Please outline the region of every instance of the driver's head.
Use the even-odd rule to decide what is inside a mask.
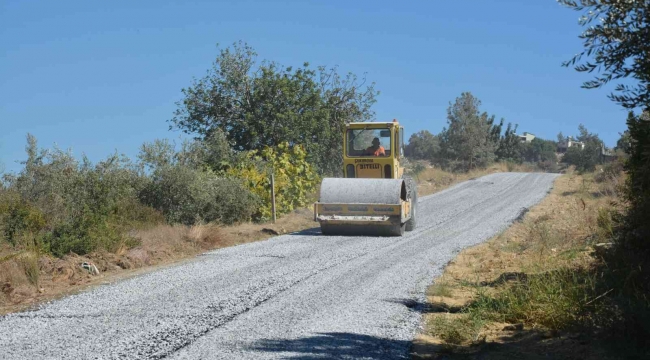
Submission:
[[[376,148],[379,147],[380,143],[380,142],[379,138],[375,137],[372,141],[372,146]]]

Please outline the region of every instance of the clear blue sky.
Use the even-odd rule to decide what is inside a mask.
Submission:
[[[470,91],[482,101],[482,109],[539,136],[554,139],[560,130],[566,135],[575,134],[581,122],[612,146],[625,127],[626,112],[605,97],[613,89],[585,90],[579,86],[590,77],[559,65],[581,50],[579,15],[552,0],[446,1],[340,1],[336,0],[252,1],[55,1],[1,0],[0,7],[0,159],[7,171],[18,171],[21,166],[15,162],[24,158],[25,135],[32,132],[43,147],[71,148],[75,155],[87,154],[95,162],[116,151],[135,157],[142,142],[160,138],[179,138],[180,132],[169,132],[167,123],[181,98],[181,88],[189,86],[193,77],[203,76],[218,52],[216,43],[227,46],[240,39],[252,45],[263,58],[297,66],[307,61],[314,65],[339,66],[342,72],[365,73],[381,92],[374,109],[379,120],[399,118],[411,132],[427,129],[437,134],[446,124],[446,108],[462,91]]]

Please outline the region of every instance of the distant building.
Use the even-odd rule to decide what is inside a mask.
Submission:
[[[530,143],[536,137],[534,134],[526,132],[524,132],[523,135],[517,135],[521,141],[521,142],[526,143]]]
[[[600,158],[602,162],[610,162],[616,159],[617,157],[614,150],[606,147],[603,143],[601,146]]]
[[[578,147],[582,150],[585,146],[584,142],[577,141],[575,140],[570,136],[568,137],[567,137],[566,141],[558,143],[558,152],[563,153],[564,153],[571,147]]]

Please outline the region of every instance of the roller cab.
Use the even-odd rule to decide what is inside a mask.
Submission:
[[[405,230],[409,231],[414,228],[417,199],[417,193],[414,182],[405,176],[400,161],[403,157],[403,142],[404,130],[396,121],[391,122],[355,123],[348,124],[344,135],[344,178],[323,178],[319,201],[314,204],[314,219],[320,223],[323,234],[384,235],[402,236]]]

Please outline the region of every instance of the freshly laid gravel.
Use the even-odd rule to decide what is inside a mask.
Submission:
[[[407,359],[409,346],[419,324],[425,289],[460,250],[486,240],[508,227],[523,210],[541,201],[551,188],[556,174],[499,173],[468,181],[442,192],[419,199],[418,228],[402,237],[358,237],[322,236],[318,228],[254,243],[209,252],[187,263],[98,288],[44,305],[38,310],[0,316],[0,358],[15,359],[144,358],[203,359],[271,359],[284,358],[315,359]]]

